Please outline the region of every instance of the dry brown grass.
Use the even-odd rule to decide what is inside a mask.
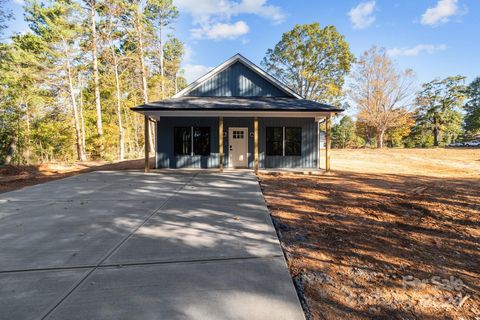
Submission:
[[[282,242],[293,278],[303,295],[312,319],[480,319],[480,150],[430,149],[426,150],[335,150],[332,157],[334,174],[322,176],[307,176],[291,174],[277,176],[264,174],[260,176],[262,187]],[[410,277],[423,280],[424,284],[411,282]]]
[[[360,173],[381,173],[388,174],[421,175],[433,177],[478,177],[480,174],[480,149],[452,149],[437,148],[439,149],[385,149],[381,150],[375,149],[333,150],[332,159],[332,166],[334,170],[359,172]]]

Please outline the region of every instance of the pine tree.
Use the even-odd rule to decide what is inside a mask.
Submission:
[[[165,76],[164,53],[163,36],[165,32],[165,29],[171,27],[172,23],[177,19],[179,14],[177,8],[173,4],[172,0],[147,0],[147,5],[145,14],[146,18],[150,20],[153,27],[157,34],[158,57],[161,80],[161,99],[165,99]]]
[[[52,76],[57,75],[59,81],[58,85],[60,89],[67,93],[69,98],[73,116],[76,139],[77,155],[78,160],[82,161],[86,160],[85,147],[83,144],[79,113],[75,94],[74,69],[75,60],[79,58],[79,41],[83,32],[77,4],[67,0],[60,0],[41,5],[35,0],[26,3],[26,19],[29,23],[30,27],[39,38],[48,52],[52,67]]]

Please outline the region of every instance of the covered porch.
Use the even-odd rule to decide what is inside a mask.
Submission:
[[[283,170],[305,172],[331,172],[330,159],[331,119],[334,112],[305,111],[301,112],[289,111],[273,111],[191,110],[187,111],[179,110],[143,110],[146,128],[153,124],[155,128],[155,151],[149,148],[150,130],[145,130],[145,172],[153,168],[214,168],[220,171],[227,169],[240,168],[252,169],[256,174],[259,170]],[[186,139],[191,139],[191,144],[186,147],[187,154],[180,155],[175,153],[177,148],[173,134],[177,129],[193,130]],[[194,145],[195,130],[208,128],[209,154],[205,155],[199,154]],[[239,166],[234,162],[237,145],[233,144],[240,138],[246,138],[245,163]],[[294,147],[288,148],[297,127],[300,132],[300,151],[297,155]],[[320,126],[325,123],[325,140],[321,141]],[[151,165],[148,160],[153,151],[155,156],[155,165]],[[280,141],[275,141],[276,136],[280,137]]]

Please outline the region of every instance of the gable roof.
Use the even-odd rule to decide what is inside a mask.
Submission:
[[[198,88],[204,84],[209,80],[218,75],[223,71],[227,69],[237,63],[240,63],[250,70],[252,71],[262,79],[266,81],[274,87],[284,93],[286,97],[297,99],[302,99],[302,97],[296,93],[287,86],[276,79],[257,66],[239,53],[230,58],[220,65],[210,71],[173,96],[173,98],[177,98],[187,96]]]

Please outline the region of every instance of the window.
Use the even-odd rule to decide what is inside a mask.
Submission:
[[[198,155],[209,156],[210,154],[210,127],[193,127],[193,153],[194,155]]]
[[[302,128],[300,127],[285,127],[285,155],[288,156],[301,156],[301,148],[302,132]]]
[[[302,142],[302,127],[266,127],[266,155],[271,156],[301,156]]]
[[[175,127],[174,130],[174,151],[175,155],[191,155],[191,145],[192,141],[191,136],[191,127]]]
[[[174,127],[174,155],[201,155],[206,156],[210,155],[210,127]]]
[[[238,131],[234,130],[232,136],[233,134],[233,139],[244,139],[244,131]]]
[[[267,127],[266,130],[266,155],[272,156],[279,155],[283,155],[283,128],[281,127]]]

